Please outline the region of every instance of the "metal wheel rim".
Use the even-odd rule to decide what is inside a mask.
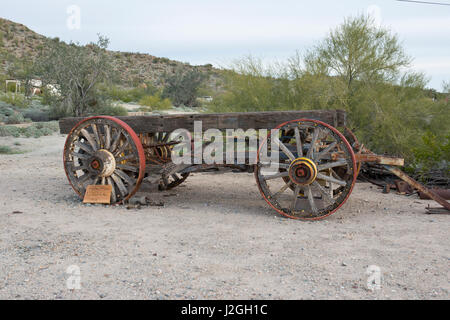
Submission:
[[[139,139],[135,132],[124,122],[116,118],[107,116],[97,116],[84,119],[77,124],[71,131],[66,139],[63,156],[63,160],[65,172],[71,186],[82,199],[88,184],[107,184],[112,185],[111,204],[120,204],[132,197],[138,190],[144,176],[145,170],[145,157],[143,148]],[[91,171],[91,168],[86,168],[92,158],[92,151],[105,150],[112,149],[116,165],[112,174],[104,177],[98,175],[98,172]],[[86,132],[90,136],[86,137]]]
[[[273,175],[268,178],[262,172],[263,165],[260,160],[261,150],[270,138],[270,133],[260,146],[257,156],[257,164],[255,167],[255,176],[258,187],[265,201],[274,209],[283,216],[294,219],[305,220],[319,220],[327,217],[334,213],[345,203],[352,191],[356,180],[356,159],[352,148],[344,136],[335,128],[323,122],[317,120],[303,119],[299,119],[286,122],[275,128],[282,130],[286,127],[298,127],[298,124],[313,128],[319,128],[319,136],[325,134],[320,132],[322,129],[335,138],[336,146],[330,149],[329,154],[333,153],[334,148],[340,148],[345,150],[345,165],[347,169],[346,176],[346,180],[339,181],[340,183],[345,182],[345,187],[334,189],[331,182],[331,191],[329,190],[332,200],[327,200],[329,204],[323,206],[315,212],[307,212],[313,209],[317,193],[321,196],[324,203],[326,197],[320,189],[325,189],[316,186],[323,177],[323,170],[321,169],[317,180],[309,188],[303,187],[299,189],[297,185],[291,186],[288,181],[293,182],[287,176],[287,169],[280,169]],[[294,205],[294,210],[291,210],[277,201],[278,192],[282,193],[293,191],[292,201]],[[297,214],[298,199],[300,195],[307,198],[310,207],[301,214]],[[283,187],[275,192],[269,188],[267,180],[278,179],[284,183]],[[332,160],[326,161],[320,158],[317,164],[319,168],[323,168],[325,164],[333,162]],[[306,144],[301,133],[296,134],[296,140],[298,136],[302,142],[300,149],[304,149]],[[298,159],[298,153],[291,152],[291,156]],[[321,150],[324,151],[331,143]],[[334,191],[340,192],[334,196]],[[310,134],[307,138],[313,139]],[[285,153],[282,149],[279,153]],[[282,165],[286,168],[286,163]],[[337,180],[342,179],[337,176]],[[281,142],[279,138],[277,143]],[[316,143],[322,142],[318,140]],[[295,150],[299,150],[298,146]],[[321,153],[320,150],[317,154]]]

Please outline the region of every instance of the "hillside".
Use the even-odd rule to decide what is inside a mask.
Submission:
[[[220,70],[213,68],[212,65],[195,66],[166,58],[153,56],[148,54],[112,51],[108,51],[118,75],[120,84],[127,86],[136,86],[141,83],[145,82],[149,82],[156,86],[159,86],[159,80],[163,75],[172,73],[178,68],[190,69],[196,68],[202,72],[210,75],[207,85],[212,90],[217,90],[221,83],[220,78]],[[48,38],[35,32],[24,25],[0,18],[0,50],[8,56],[15,57],[19,59],[28,58],[35,60]],[[3,58],[0,62],[0,73],[6,74],[8,60]]]

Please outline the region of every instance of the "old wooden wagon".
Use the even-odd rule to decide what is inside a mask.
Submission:
[[[355,184],[361,162],[366,161],[389,165],[403,165],[403,159],[375,155],[360,145],[352,133],[346,128],[346,113],[340,110],[311,110],[301,111],[242,113],[163,115],[116,117],[98,116],[86,118],[68,118],[60,120],[60,132],[68,135],[65,145],[63,160],[68,180],[77,194],[83,198],[88,185],[112,185],[111,204],[125,203],[137,192],[143,179],[158,184],[161,191],[176,187],[186,180],[190,173],[212,171],[253,172],[260,192],[266,202],[281,215],[294,219],[315,220],[325,218],[339,209],[348,198]],[[212,129],[221,132],[226,141],[232,141],[233,145],[224,146],[223,150],[213,149],[214,160],[213,164],[197,156],[203,154],[215,139],[206,138],[202,135]],[[180,155],[190,149],[190,162],[177,163],[173,161],[174,153],[177,148],[181,150]],[[243,147],[237,147],[244,131],[246,138]],[[250,139],[256,136],[257,146],[252,149]],[[183,136],[177,133],[181,129],[191,134]],[[194,139],[200,137],[200,143]],[[260,133],[268,130],[267,134]]]

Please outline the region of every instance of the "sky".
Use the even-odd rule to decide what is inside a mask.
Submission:
[[[326,37],[330,30],[342,23],[346,17],[370,12],[381,26],[387,27],[397,34],[407,54],[414,58],[412,70],[425,72],[430,80],[428,87],[441,90],[443,81],[450,81],[450,6],[411,3],[392,0],[341,0],[337,1],[325,0],[302,1],[298,0],[158,0],[129,0],[125,1],[87,0],[52,0],[26,1],[6,1],[0,5],[0,17],[24,24],[32,30],[49,37],[58,37],[66,42],[73,41],[83,44],[96,41],[98,32],[111,40],[109,50],[147,53],[197,65],[210,63],[218,67],[228,67],[234,60],[249,55],[259,58],[268,63],[284,61],[298,51],[303,52]],[[450,0],[427,0],[449,4]]]

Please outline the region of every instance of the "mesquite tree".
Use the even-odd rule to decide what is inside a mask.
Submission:
[[[81,46],[75,43],[66,44],[55,39],[49,41],[47,49],[39,60],[44,87],[47,91],[47,95],[54,107],[58,108],[61,114],[80,116],[84,115],[98,104],[98,96],[96,93],[96,84],[108,78],[112,71],[112,66],[106,52],[109,43],[109,39],[99,35],[98,41],[85,46]]]
[[[193,107],[197,106],[197,102],[198,90],[202,84],[206,77],[206,76],[196,69],[194,69],[187,71],[183,71],[182,69],[178,69],[173,75],[165,77],[164,82],[164,88],[162,96],[164,98],[169,98],[175,106],[179,106],[184,105],[184,106]]]

